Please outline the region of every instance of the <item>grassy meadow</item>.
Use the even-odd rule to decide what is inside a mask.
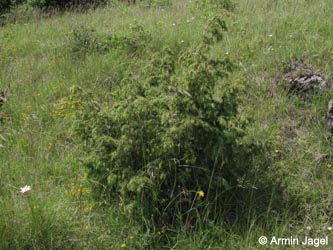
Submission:
[[[329,244],[319,249],[332,249],[333,243],[333,181],[333,158],[332,137],[327,127],[326,117],[328,101],[332,98],[333,66],[333,2],[329,0],[237,0],[234,7],[229,9],[218,8],[208,1],[175,0],[170,3],[147,7],[145,1],[132,5],[118,2],[87,11],[69,11],[46,14],[36,10],[17,9],[6,15],[4,25],[0,27],[0,91],[9,88],[6,100],[0,107],[0,250],[139,249],[217,249],[317,249],[312,246],[259,245],[258,240],[260,236],[288,237],[293,236],[329,237]],[[88,94],[103,107],[112,101],[124,80],[130,75],[131,81],[143,79],[150,69],[153,53],[158,53],[167,46],[179,51],[199,45],[207,23],[216,13],[220,14],[228,29],[221,42],[212,48],[209,56],[231,60],[234,69],[219,82],[239,88],[238,119],[248,119],[242,143],[259,147],[260,154],[250,156],[253,163],[251,179],[240,179],[237,193],[226,206],[226,213],[212,218],[211,212],[199,213],[192,224],[155,226],[144,218],[139,220],[128,215],[126,209],[96,195],[89,172],[83,160],[89,154],[74,129],[78,121],[77,112],[85,113],[84,106],[71,96],[77,89]],[[327,89],[312,94],[306,101],[298,94],[290,93],[282,80],[288,67],[300,60],[328,82]],[[195,198],[203,200],[209,196],[206,189],[199,193]],[[24,194],[19,190],[27,184],[32,189]],[[175,215],[186,218],[186,213]]]

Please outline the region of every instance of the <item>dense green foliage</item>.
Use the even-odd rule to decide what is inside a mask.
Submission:
[[[171,4],[170,0],[148,0],[134,1],[130,0],[126,1],[122,0],[0,0],[0,13],[7,12],[18,7],[20,8],[21,5],[26,5],[33,8],[39,9],[43,9],[47,11],[51,11],[54,9],[58,9],[63,10],[71,8],[72,9],[82,9],[82,8],[86,9],[92,7],[100,6],[108,3],[113,4],[117,2],[122,2],[130,4],[134,4],[136,3],[151,7],[162,7],[168,6]],[[221,1],[219,0],[218,6],[220,6],[228,8],[232,6],[231,2],[225,0]]]
[[[58,7],[63,8],[71,6],[95,6],[104,2],[106,1],[102,0],[27,0],[27,2],[30,6],[35,7],[41,8]]]
[[[9,9],[10,5],[10,1],[5,0],[1,0],[0,3],[0,8],[1,12],[6,10]]]
[[[44,9],[57,8],[64,9],[68,7],[74,7],[72,6],[81,7],[87,7],[96,6],[107,2],[104,0],[0,0],[0,13],[2,13],[10,10],[15,8],[20,5],[25,4],[31,7],[35,8]]]
[[[122,34],[99,34],[93,29],[88,28],[84,26],[77,27],[73,30],[72,37],[72,41],[71,48],[73,52],[78,53],[84,54],[88,52],[93,52],[106,53],[110,51],[126,51],[128,55],[133,56],[138,53],[143,52],[146,47],[149,46],[149,40],[151,39],[151,35],[140,25],[131,25],[129,32],[122,32]]]
[[[245,175],[251,165],[250,161],[243,162],[245,151],[237,140],[243,136],[242,124],[237,118],[238,88],[227,82],[220,85],[221,81],[231,69],[232,65],[228,60],[209,58],[211,47],[221,40],[226,27],[220,16],[215,16],[209,23],[198,46],[186,50],[166,48],[152,56],[151,64],[144,71],[144,81],[139,81],[129,75],[118,84],[111,85],[112,93],[111,98],[104,103],[92,100],[87,103],[88,97],[81,98],[82,105],[89,110],[80,111],[78,119],[79,123],[77,130],[90,154],[85,162],[90,172],[89,176],[103,197],[121,202],[125,209],[142,212],[147,221],[152,214],[160,219],[157,223],[167,223],[177,213],[184,213],[191,209],[196,210],[202,202],[196,202],[199,190],[207,194],[206,204],[210,203],[219,208],[216,212],[221,213],[225,208],[226,197],[235,196],[225,192],[237,185],[237,180]],[[218,96],[215,94],[219,86]]]

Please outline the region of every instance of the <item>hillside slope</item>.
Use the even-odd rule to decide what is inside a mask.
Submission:
[[[77,12],[56,13],[47,18],[41,18],[33,13],[24,13],[13,23],[9,15],[7,24],[0,29],[0,92],[8,88],[0,110],[0,249],[229,249],[285,249],[284,245],[261,246],[258,242],[260,235],[282,237],[297,236],[332,237],[332,173],[333,159],[332,138],[326,123],[327,104],[332,97],[333,67],[333,2],[329,0],[297,0],[293,1],[239,0],[233,9],[223,10],[208,1],[175,1],[170,5],[149,7],[142,5],[113,4],[83,13]],[[73,97],[80,93],[89,97],[103,109],[114,101],[113,90],[127,81],[140,82],[151,69],[153,54],[159,54],[165,46],[180,51],[199,46],[207,22],[217,13],[222,16],[228,29],[222,41],[210,51],[212,58],[228,59],[234,64],[233,71],[220,83],[235,86],[239,91],[238,118],[248,121],[241,143],[252,146],[261,152],[244,161],[253,163],[251,178],[239,176],[239,183],[229,189],[237,189],[236,197],[227,198],[232,204],[225,204],[225,216],[211,218],[200,213],[194,223],[184,224],[174,228],[170,226],[152,227],[149,220],[143,219],[139,221],[127,215],[130,209],[96,196],[94,183],[83,159],[89,155],[74,130],[82,103]],[[305,72],[322,77],[327,83],[326,88],[307,92],[290,90],[290,83]],[[313,249],[313,246],[293,245],[290,249]],[[208,197],[207,190],[194,191],[194,195]],[[24,194],[19,190],[27,184],[32,189]],[[322,249],[332,249],[331,242]],[[216,97],[223,95],[217,91]]]

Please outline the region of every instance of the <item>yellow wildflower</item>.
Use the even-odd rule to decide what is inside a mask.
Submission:
[[[122,245],[121,243],[121,248],[126,248],[126,244],[124,242]]]
[[[200,190],[197,192],[197,193],[199,197],[203,198],[205,194],[204,191]]]
[[[84,209],[84,213],[87,214],[90,212],[90,208],[89,207],[85,207]]]
[[[332,164],[331,163],[327,163],[326,167],[328,168],[332,168]]]

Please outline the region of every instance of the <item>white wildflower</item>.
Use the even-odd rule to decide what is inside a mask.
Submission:
[[[25,193],[31,190],[31,186],[27,186],[26,184],[26,186],[19,188],[21,189],[20,192],[24,194]]]

